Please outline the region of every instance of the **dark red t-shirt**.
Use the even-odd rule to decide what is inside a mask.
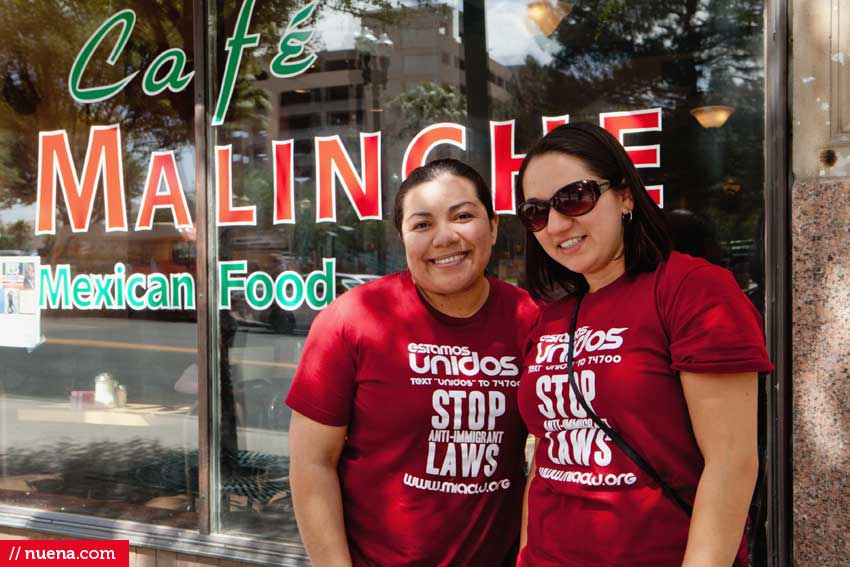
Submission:
[[[592,409],[639,452],[680,495],[692,503],[704,463],[693,433],[678,371],[713,373],[768,372],[773,369],[765,350],[760,315],[739,288],[730,273],[703,260],[675,253],[654,272],[633,277],[625,276],[582,299],[577,326],[574,369],[579,386]],[[576,299],[568,298],[544,309],[532,333],[519,392],[520,410],[530,432],[539,439],[535,460],[537,469],[529,493],[528,544],[519,558],[521,567],[678,567],[682,564],[690,520],[617,445],[590,421],[570,390],[566,368],[569,325]]]
[[[487,302],[472,318],[450,318],[431,308],[420,296],[406,271],[352,289],[316,317],[286,401],[295,411],[326,425],[348,425],[348,434],[339,465],[346,530],[354,566],[499,567],[518,539],[524,478],[522,453],[527,433],[519,415],[516,398],[524,347],[538,310],[525,291],[492,278]]]

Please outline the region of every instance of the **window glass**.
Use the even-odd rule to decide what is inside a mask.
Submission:
[[[4,300],[0,315],[0,502],[25,507],[191,528],[197,526],[198,454],[195,288],[193,100],[191,82],[184,78],[192,70],[192,3],[168,1],[86,2],[70,3],[41,0],[23,3],[0,0],[0,88],[0,270]],[[185,59],[183,88],[147,95]],[[106,89],[130,76],[126,86]]]
[[[491,113],[502,119],[516,119],[518,149],[525,149],[540,132],[540,116],[569,115],[570,121],[592,121],[618,134],[669,218],[678,249],[706,258],[731,270],[758,308],[763,311],[763,130],[764,74],[762,46],[763,2],[755,0],[649,1],[622,2],[586,1],[547,7],[546,3],[525,4],[504,0],[488,4],[488,41],[492,58],[511,72],[504,82],[508,100],[495,102]],[[511,33],[515,41],[494,43],[493,37]],[[525,26],[517,26],[517,18],[525,17]]]
[[[654,197],[672,219],[679,248],[729,268],[758,307],[762,309],[763,96],[762,3],[748,0],[527,2],[496,0],[486,2],[403,2],[341,8],[321,3],[307,22],[316,32],[302,56],[316,55],[304,73],[283,77],[273,71],[276,47],[290,20],[305,4],[255,3],[250,32],[260,34],[258,49],[245,51],[227,119],[214,130],[219,150],[231,145],[232,208],[217,231],[220,261],[234,263],[231,307],[221,310],[220,407],[220,524],[222,531],[298,541],[288,489],[287,429],[290,415],[283,401],[296,368],[305,337],[329,286],[337,296],[371,279],[404,268],[404,255],[389,216],[411,143],[424,128],[444,125],[426,159],[452,156],[469,161],[491,182],[502,219],[490,271],[506,281],[524,285],[525,232],[513,214],[513,178],[523,154],[548,127],[567,121],[588,121],[605,126],[629,149]],[[213,75],[221,82],[228,58],[223,41],[234,33],[241,4],[227,1],[215,16],[220,23]],[[269,290],[282,281],[280,294]],[[453,139],[463,129],[465,139]]]
[[[729,268],[758,308],[763,310],[763,1],[752,0],[520,2],[516,0],[425,2],[318,3],[307,13],[308,3],[259,0],[211,3],[211,103],[210,194],[218,200],[216,237],[220,297],[216,425],[215,523],[225,532],[297,542],[289,492],[285,397],[312,321],[325,303],[362,283],[405,267],[403,252],[389,217],[407,157],[457,157],[473,164],[491,184],[502,220],[490,272],[523,286],[524,231],[513,215],[513,176],[525,151],[550,125],[578,120],[599,123],[620,137],[673,226],[678,248]],[[185,527],[197,525],[198,469],[195,271],[192,18],[191,2],[74,3],[0,0],[5,16],[0,26],[0,340],[0,503]],[[300,53],[278,54],[281,39],[296,28],[317,30]],[[426,156],[411,150],[420,132],[438,124],[442,127]],[[259,36],[236,57],[225,41],[236,33]]]

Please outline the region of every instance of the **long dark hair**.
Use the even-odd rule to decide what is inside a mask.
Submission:
[[[627,275],[654,271],[660,262],[667,259],[673,247],[672,240],[663,213],[650,197],[633,163],[619,141],[603,128],[590,123],[573,123],[557,127],[536,143],[526,156],[519,171],[516,188],[518,204],[525,200],[523,184],[525,171],[535,157],[549,153],[560,153],[581,159],[590,170],[616,188],[629,187],[633,196],[634,206],[631,220],[624,223],[624,253]],[[531,231],[527,231],[526,270],[530,295],[537,300],[548,302],[554,301],[566,294],[580,294],[587,291],[589,285],[581,274],[573,272],[551,258],[543,249]]]
[[[397,230],[400,234],[403,218],[403,203],[405,195],[410,191],[421,184],[432,181],[443,175],[450,175],[469,180],[475,188],[477,197],[484,207],[490,220],[494,218],[495,214],[493,206],[491,192],[485,181],[476,170],[464,162],[450,158],[445,158],[432,161],[415,169],[411,173],[402,183],[395,198],[393,216],[394,223]]]

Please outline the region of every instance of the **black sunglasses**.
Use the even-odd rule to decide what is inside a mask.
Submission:
[[[519,205],[517,213],[522,222],[530,231],[535,232],[542,230],[547,225],[550,207],[562,215],[571,216],[579,216],[589,213],[594,207],[603,192],[612,187],[608,181],[580,180],[568,184],[557,190],[549,200],[529,199]]]

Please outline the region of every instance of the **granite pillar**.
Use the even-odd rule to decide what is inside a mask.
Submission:
[[[850,181],[810,181],[797,181],[792,188],[792,206],[793,388],[793,550],[794,566],[850,565],[850,420],[850,252]]]
[[[792,344],[793,562],[795,566],[850,565],[850,374],[850,0],[793,0],[791,13],[793,50],[791,58],[792,140],[791,236],[792,258]]]

